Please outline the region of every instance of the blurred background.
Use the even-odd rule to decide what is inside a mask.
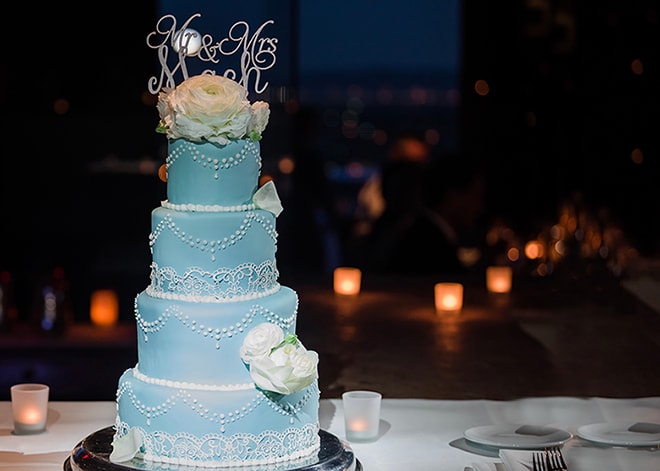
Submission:
[[[366,191],[383,170],[401,136],[415,136],[430,159],[469,159],[485,176],[485,193],[473,244],[482,248],[481,256],[504,257],[515,264],[530,240],[572,240],[576,256],[598,259],[617,276],[627,276],[638,259],[653,259],[660,254],[659,159],[660,3],[653,0],[582,2],[571,0],[519,0],[504,2],[481,0],[379,0],[198,1],[148,0],[79,7],[52,2],[40,7],[20,3],[6,19],[1,113],[6,147],[0,163],[0,265],[5,319],[33,321],[43,287],[59,283],[67,287],[71,320],[88,320],[90,292],[107,287],[119,292],[122,319],[131,320],[133,297],[148,285],[150,213],[166,196],[166,187],[156,174],[167,153],[165,137],[157,132],[156,98],[147,91],[148,79],[161,73],[155,51],[147,47],[146,38],[163,14],[174,14],[180,23],[198,11],[203,15],[190,26],[219,40],[236,21],[244,20],[255,27],[272,18],[276,22],[267,32],[278,39],[277,66],[263,74],[270,88],[258,97],[271,103],[271,119],[261,142],[264,173],[275,180],[285,211],[278,219],[278,264],[282,277],[324,276],[340,265],[362,266],[374,224],[383,210],[383,201]],[[528,268],[530,276],[552,276],[557,264],[540,263]]]

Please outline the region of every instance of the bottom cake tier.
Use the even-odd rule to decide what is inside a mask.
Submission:
[[[248,389],[226,390],[188,388],[184,385],[152,384],[141,379],[137,368],[127,369],[120,379],[117,397],[118,412],[115,427],[115,445],[124,448],[132,446],[143,461],[202,467],[217,467],[260,466],[296,461],[317,454],[320,445],[318,419],[319,393],[317,382],[299,392],[287,396],[262,391],[252,386]]]
[[[70,456],[64,461],[63,471],[131,471],[135,470],[156,471],[190,471],[190,467],[158,463],[149,463],[135,459],[122,464],[113,463],[109,460],[109,456],[112,451],[112,443],[115,432],[114,427],[107,427],[91,434],[83,439],[72,451]],[[221,468],[225,471],[362,471],[362,466],[347,443],[326,431],[320,430],[318,434],[320,445],[318,452],[311,456],[302,460],[274,465],[253,467],[246,466]]]

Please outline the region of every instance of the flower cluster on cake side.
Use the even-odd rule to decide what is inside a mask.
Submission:
[[[240,349],[240,355],[247,367],[253,380],[258,387],[264,390],[286,395],[301,391],[312,383],[317,377],[317,367],[319,359],[317,352],[308,350],[304,347],[295,334],[285,334],[279,326],[267,322],[258,325],[249,331]]]

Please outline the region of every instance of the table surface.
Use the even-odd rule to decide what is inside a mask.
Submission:
[[[660,423],[660,396],[640,398],[564,397],[529,398],[506,401],[475,400],[383,399],[381,413],[379,437],[371,443],[349,443],[365,471],[415,470],[420,471],[463,470],[474,463],[501,463],[499,458],[478,453],[463,440],[463,432],[473,426],[506,423],[555,426],[574,434],[581,425],[605,422],[645,422]],[[11,403],[3,400],[0,404],[0,469],[23,469],[33,471],[61,471],[64,461],[78,442],[91,433],[113,424],[116,414],[116,407],[113,401],[83,402],[54,401],[49,404],[48,430],[44,434],[31,436],[16,436],[12,434]],[[564,452],[570,471],[633,471],[657,471],[660,467],[660,447],[634,449],[602,446],[588,442],[575,436],[564,445]],[[343,409],[340,399],[325,399],[320,402],[319,417],[321,428],[344,440]]]

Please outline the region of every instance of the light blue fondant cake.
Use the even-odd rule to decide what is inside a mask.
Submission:
[[[281,209],[272,181],[258,189],[261,162],[259,140],[266,122],[263,104],[250,105],[246,98],[226,100],[240,112],[248,113],[242,132],[224,132],[213,125],[214,136],[192,139],[173,131],[184,121],[177,106],[186,99],[185,88],[208,91],[210,102],[219,96],[218,88],[226,87],[230,93],[243,93],[242,87],[226,78],[206,75],[193,77],[158,97],[162,131],[168,133],[167,180],[167,200],[152,212],[152,228],[149,239],[152,256],[150,283],[136,298],[134,304],[138,335],[138,362],[120,377],[117,392],[117,419],[111,461],[120,462],[138,460],[196,467],[259,467],[314,460],[320,446],[318,416],[319,397],[316,352],[306,350],[295,334],[299,300],[295,291],[278,283],[276,218]],[[211,103],[214,112],[220,105]]]

